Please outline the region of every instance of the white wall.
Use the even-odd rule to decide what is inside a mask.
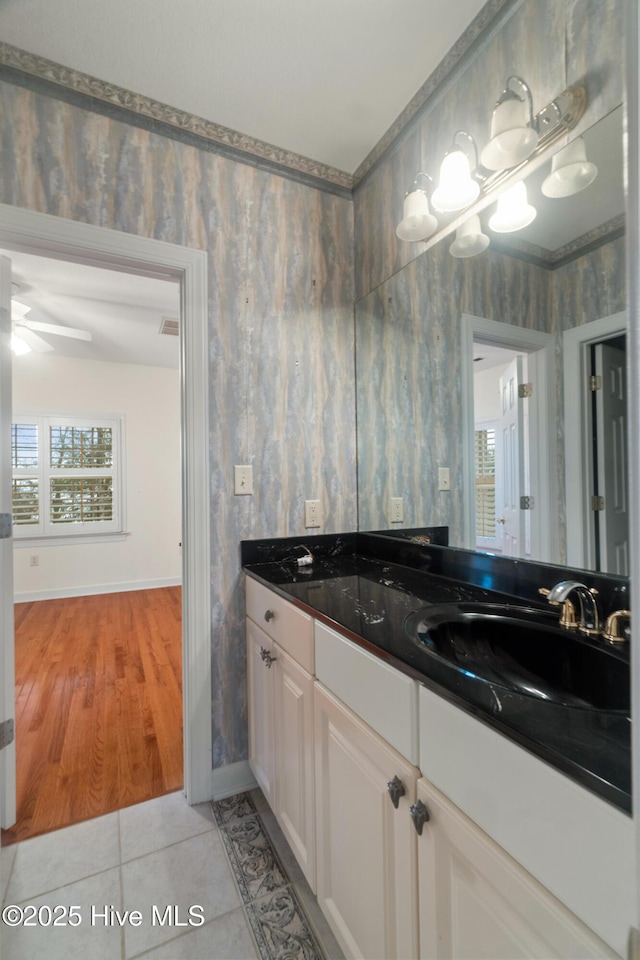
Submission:
[[[504,364],[490,369],[474,373],[474,419],[476,423],[491,420],[496,420],[500,418],[501,412],[499,380],[509,364]]]
[[[123,541],[80,545],[70,544],[55,546],[17,543],[14,550],[14,593],[17,601],[159,586],[180,582],[181,566],[180,383],[178,370],[138,365],[79,360],[48,354],[32,353],[15,359],[13,366],[13,413],[124,414],[124,455],[126,474],[126,528],[129,534]],[[38,555],[39,566],[28,564],[32,555]]]

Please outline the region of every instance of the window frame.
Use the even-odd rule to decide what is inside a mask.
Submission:
[[[40,542],[53,545],[74,542],[88,543],[122,539],[126,537],[125,491],[124,482],[125,419],[123,414],[70,414],[34,412],[15,414],[12,418],[12,424],[36,425],[38,432],[38,466],[34,468],[14,468],[12,462],[12,479],[37,477],[39,485],[39,522],[35,524],[13,523],[13,533],[15,545]],[[112,479],[113,500],[111,520],[55,522],[51,520],[50,480],[56,477],[93,477],[109,475]],[[112,466],[108,468],[68,468],[52,467],[50,460],[50,428],[55,426],[83,428],[110,428],[112,432]]]

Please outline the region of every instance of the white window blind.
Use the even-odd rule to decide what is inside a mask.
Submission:
[[[44,416],[16,417],[12,427],[13,505],[14,533],[15,537],[54,537],[118,532],[122,530],[122,494],[120,476],[121,418],[76,418]]]
[[[496,519],[495,510],[496,506],[495,479],[495,429],[490,429],[475,430],[475,462],[476,506],[476,537],[496,537]]]

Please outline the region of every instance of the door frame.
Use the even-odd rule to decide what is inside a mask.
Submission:
[[[555,336],[549,334],[468,314],[461,314],[461,368],[463,448],[462,452],[463,502],[462,506],[464,546],[475,550],[474,438],[473,351],[474,341],[490,343],[528,354],[528,377],[536,386],[529,408],[530,472],[530,495],[533,499],[537,523],[531,523],[531,560],[557,563],[559,545],[557,523],[557,497],[556,412]]]
[[[627,312],[624,311],[563,331],[563,379],[565,396],[579,398],[579,403],[565,404],[564,429],[566,520],[567,528],[567,565],[578,568],[593,569],[593,560],[595,553],[594,532],[589,499],[591,459],[589,430],[590,418],[587,411],[587,401],[590,397],[587,381],[588,350],[591,345],[620,334],[628,334]]]
[[[182,645],[183,681],[184,792],[190,805],[210,800],[213,794],[212,764],[211,685],[210,551],[208,384],[207,252],[6,205],[0,203],[0,248],[19,251],[148,276],[176,280],[180,283],[181,315],[180,334],[182,504]]]

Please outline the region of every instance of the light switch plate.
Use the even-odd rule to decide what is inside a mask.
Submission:
[[[251,465],[236,465],[234,468],[234,495],[253,495],[253,474]]]
[[[438,491],[450,491],[450,469],[447,467],[440,467],[438,470]]]

